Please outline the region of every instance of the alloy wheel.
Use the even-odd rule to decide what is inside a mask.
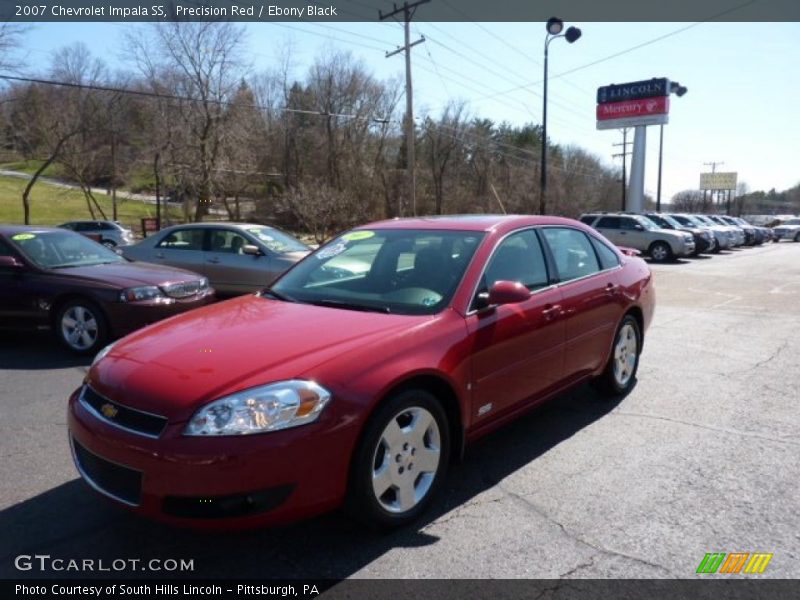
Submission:
[[[638,342],[636,330],[630,323],[627,323],[620,329],[615,346],[613,370],[616,383],[622,388],[626,387],[633,374],[636,363],[638,350]]]
[[[389,420],[380,437],[374,453],[372,464],[372,489],[376,499],[382,508],[391,513],[398,514],[407,513],[420,503],[428,494],[440,468],[441,460],[441,435],[437,421],[429,411],[421,407],[415,406],[404,409]]]
[[[67,309],[62,316],[60,325],[63,340],[73,349],[79,351],[85,351],[92,347],[97,341],[99,333],[98,321],[94,314],[85,306],[75,305]]]

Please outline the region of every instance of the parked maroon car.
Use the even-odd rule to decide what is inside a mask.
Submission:
[[[159,320],[206,304],[213,300],[214,294],[206,278],[188,271],[144,263],[132,263],[103,246],[79,234],[62,229],[0,225],[0,328],[22,329],[52,328],[60,340],[72,351],[82,354],[94,354],[112,338],[120,336]]]
[[[265,291],[194,311],[133,334],[100,353],[82,386],[70,397],[68,423],[75,462],[82,477],[97,491],[146,516],[182,525],[224,528],[281,523],[345,505],[354,516],[384,526],[403,525],[420,515],[442,485],[449,460],[460,456],[465,445],[541,403],[582,382],[594,379],[608,395],[622,395],[633,387],[644,336],[653,315],[655,296],[650,269],[642,259],[623,253],[590,228],[576,221],[553,217],[475,216],[389,220],[344,233],[302,260]]]

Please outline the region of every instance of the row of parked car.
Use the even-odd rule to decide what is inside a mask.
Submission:
[[[94,354],[108,341],[163,318],[212,302],[216,297],[240,295],[261,290],[311,251],[310,247],[283,231],[259,224],[197,223],[171,226],[137,242],[131,231],[112,221],[72,221],[56,228],[0,226],[0,328],[50,328],[72,352]],[[656,213],[588,213],[579,218],[616,245],[634,249],[659,262],[676,258],[783,239],[800,240],[800,219],[791,219],[774,230],[753,226],[742,219],[724,216]],[[324,267],[325,276],[345,279],[365,272],[370,267],[361,260],[339,258]]]
[[[780,239],[772,229],[754,226],[741,218],[722,215],[655,213],[600,212],[584,214],[580,217],[581,221],[597,230],[616,245],[635,249],[647,255],[655,262],[665,262],[681,257],[695,256],[702,253],[713,253],[742,246],[753,246]]]

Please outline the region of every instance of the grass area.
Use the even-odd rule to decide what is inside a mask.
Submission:
[[[17,171],[31,175],[35,173],[38,168],[42,165],[44,161],[32,160],[28,161],[22,160],[17,161],[0,163],[0,169]],[[52,164],[45,169],[41,176],[57,178],[59,177],[59,172],[57,166]]]
[[[56,225],[66,221],[91,218],[85,197],[80,191],[58,187],[39,181],[34,187],[31,193],[31,225]],[[23,223],[22,193],[27,181],[9,177],[0,177],[0,223],[15,224]],[[140,219],[146,217],[155,217],[155,205],[133,200],[118,199],[118,219],[122,224],[131,228],[137,233],[141,233]],[[103,194],[95,195],[108,220],[112,218],[112,206],[111,199]],[[169,217],[176,220],[182,220],[182,213],[171,207]],[[103,218],[98,213],[97,218]]]

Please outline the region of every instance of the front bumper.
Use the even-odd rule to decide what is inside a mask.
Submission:
[[[341,504],[345,494],[350,456],[356,437],[353,427],[334,427],[323,421],[291,429],[263,434],[216,438],[186,436],[182,434],[185,423],[169,423],[159,437],[142,435],[110,424],[79,399],[80,389],[69,398],[68,427],[76,467],[86,482],[97,491],[145,517],[179,526],[210,529],[233,529],[282,524],[324,512]]]

